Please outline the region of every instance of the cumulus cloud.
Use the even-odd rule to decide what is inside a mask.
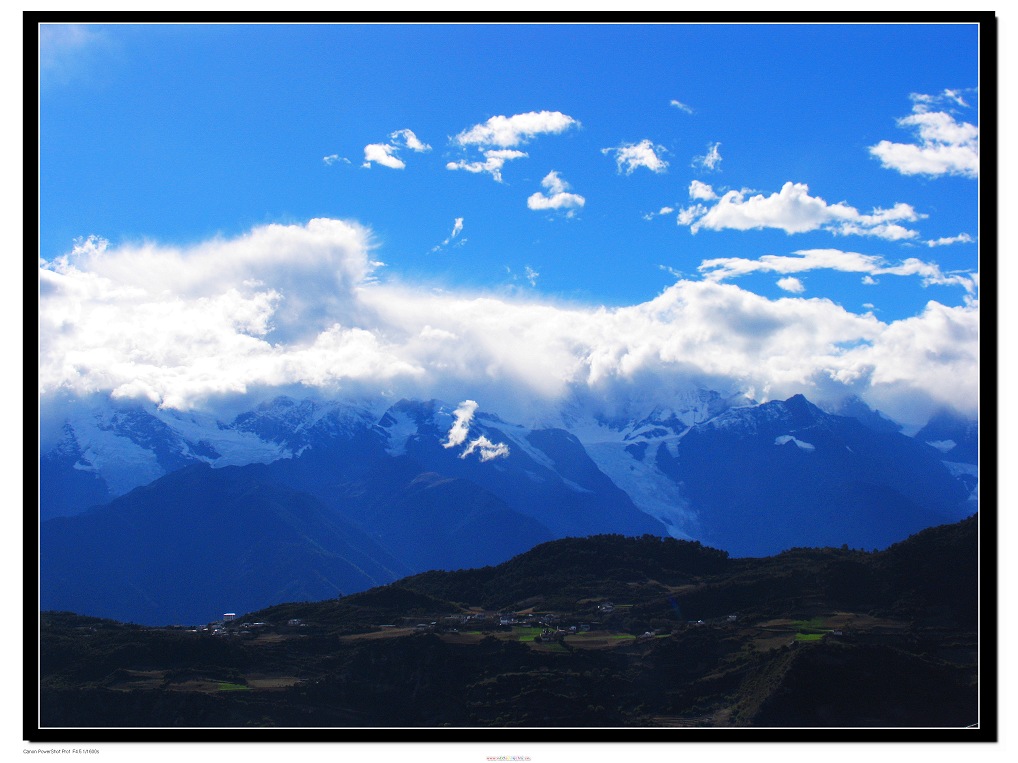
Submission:
[[[496,182],[502,182],[502,169],[505,162],[529,156],[525,152],[509,149],[497,149],[483,151],[484,161],[471,161],[461,160],[455,162],[451,161],[446,164],[447,170],[465,170],[472,173],[490,173]]]
[[[780,191],[766,196],[759,194],[748,196],[748,190],[731,190],[716,199],[712,207],[696,204],[681,211],[679,225],[688,225],[694,234],[702,229],[719,230],[727,229],[744,230],[771,228],[783,230],[789,234],[800,233],[822,229],[837,235],[871,236],[893,241],[918,238],[918,231],[904,227],[900,222],[913,222],[926,217],[907,204],[898,202],[890,209],[875,208],[870,214],[865,214],[844,202],[829,204],[821,197],[810,195],[808,186],[803,183],[785,182]],[[694,181],[690,188],[690,196],[696,199],[709,200],[713,190],[710,186]]]
[[[603,155],[614,153],[618,173],[629,175],[636,169],[640,167],[645,167],[655,173],[663,173],[669,164],[659,156],[667,150],[663,146],[655,145],[647,138],[637,143],[623,143],[618,146],[601,149]]]
[[[969,107],[958,91],[946,90],[941,95],[912,94],[913,113],[896,121],[899,127],[913,131],[914,139],[913,143],[900,143],[884,140],[868,148],[871,154],[881,160],[882,166],[905,175],[924,175],[928,176],[955,175],[972,178],[978,177],[979,168],[978,127],[970,123],[957,121],[950,111],[935,109],[946,104],[963,107]]]
[[[536,298],[425,289],[381,280],[369,230],[340,220],[313,220],[304,225],[262,225],[241,236],[179,247],[151,243],[111,245],[98,238],[84,239],[66,256],[40,266],[40,392],[144,397],[166,407],[214,409],[240,397],[263,399],[282,389],[311,391],[324,396],[365,395],[391,400],[401,397],[478,400],[510,421],[550,420],[563,401],[581,397],[599,405],[635,406],[700,387],[747,394],[762,401],[801,392],[821,399],[853,393],[900,421],[920,423],[940,404],[978,400],[979,314],[975,298],[953,307],[931,301],[918,316],[884,323],[870,313],[858,315],[829,300],[796,296],[768,299],[728,281],[740,273],[764,270],[790,278],[825,260],[864,277],[877,274],[976,281],[974,275],[942,274],[933,264],[912,260],[891,264],[848,252],[806,250],[793,257],[752,261],[733,258],[705,264],[702,279],[679,279],[650,301],[614,308],[560,304]],[[478,442],[472,453],[498,452],[498,445]],[[458,445],[467,449],[474,438],[467,433]]]
[[[406,163],[396,155],[401,148],[406,148],[416,152],[426,152],[431,150],[431,146],[420,141],[411,129],[401,129],[389,134],[390,142],[386,144],[376,143],[365,146],[363,167],[370,168],[375,163],[394,169],[402,169],[406,168]]]
[[[758,272],[798,273],[821,269],[863,273],[872,280],[863,283],[874,283],[872,275],[918,276],[924,285],[958,285],[973,294],[978,286],[972,273],[943,273],[937,264],[925,262],[915,258],[909,258],[897,264],[888,263],[883,257],[833,249],[809,249],[796,251],[794,256],[765,255],[757,259],[731,257],[710,259],[702,262],[699,269],[707,280],[720,281]]]
[[[362,166],[369,169],[374,163],[394,169],[404,169],[406,166],[405,162],[400,159],[395,155],[399,147],[389,144],[369,144],[364,147],[364,161]]]
[[[580,122],[558,110],[522,113],[507,117],[502,115],[495,116],[456,135],[454,139],[460,146],[496,146],[502,148],[508,148],[524,144],[536,136],[542,134],[558,134],[572,127],[580,127]]]
[[[968,233],[963,233],[952,237],[944,237],[933,240],[927,240],[926,242],[927,246],[932,247],[956,244],[957,243],[971,243],[975,241]]]
[[[800,279],[789,276],[778,280],[777,283],[778,287],[786,291],[793,293],[801,293],[805,291],[805,288]]]
[[[673,99],[670,101],[670,105],[690,114],[694,113],[694,110],[689,106],[677,100]]]
[[[569,209],[571,214],[572,210],[585,205],[585,197],[568,192],[569,184],[560,178],[556,171],[550,171],[541,182],[542,186],[547,189],[547,195],[537,191],[527,199],[527,207],[532,210],[550,210]]]
[[[692,167],[698,169],[705,169],[709,171],[715,170],[723,159],[719,152],[720,142],[708,144],[706,155],[693,157]]]
[[[711,185],[702,182],[697,180],[693,180],[690,185],[689,190],[689,195],[691,199],[710,201],[718,198]]]

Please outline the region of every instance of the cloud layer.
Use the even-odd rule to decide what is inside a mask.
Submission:
[[[186,248],[146,244],[112,247],[95,238],[80,242],[73,253],[40,267],[40,386],[43,394],[110,392],[119,397],[143,397],[174,408],[213,408],[238,395],[264,396],[285,387],[310,389],[327,396],[362,394],[481,401],[483,407],[520,420],[546,415],[564,400],[583,395],[604,405],[654,399],[697,386],[744,393],[761,400],[802,392],[819,399],[852,392],[900,420],[920,422],[940,402],[974,406],[978,396],[978,304],[974,299],[957,308],[930,302],[920,315],[890,323],[848,311],[828,300],[790,296],[772,301],[724,281],[763,268],[787,277],[816,267],[950,279],[919,260],[895,264],[836,250],[808,250],[786,258],[721,258],[703,263],[701,280],[679,280],[649,302],[610,309],[475,293],[436,292],[380,281],[368,230],[352,222],[317,218],[304,225],[267,225],[232,239],[216,239]],[[483,457],[499,446],[477,442],[474,450]]]

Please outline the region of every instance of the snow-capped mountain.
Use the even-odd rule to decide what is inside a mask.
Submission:
[[[40,465],[40,513],[42,518],[75,514],[88,507],[103,503],[192,463],[205,463],[214,467],[266,463],[298,454],[315,439],[347,436],[373,423],[374,414],[364,406],[277,397],[225,423],[210,415],[159,408],[153,404],[100,399],[65,410],[57,427],[44,427]]]
[[[494,565],[549,539],[605,533],[666,535],[697,540],[737,555],[767,555],[795,546],[846,545],[868,549],[887,546],[921,529],[971,515],[977,464],[944,461],[947,438],[953,431],[963,444],[965,429],[928,428],[930,442],[902,434],[866,408],[856,417],[833,415],[800,396],[759,404],[742,397],[699,390],[633,416],[610,415],[573,404],[536,426],[508,422],[475,403],[404,400],[385,406],[278,397],[227,420],[111,401],[76,409],[48,428],[40,463],[40,512],[45,548],[60,548],[57,567],[42,554],[43,580],[61,588],[60,606],[74,609],[75,568],[122,593],[123,616],[152,611],[149,598],[171,594],[140,579],[119,562],[95,566],[105,542],[110,559],[123,559],[179,521],[190,527],[228,527],[245,540],[245,580],[258,580],[264,607],[284,591],[313,591],[379,583],[397,564],[406,572]],[[173,600],[211,600],[208,579],[182,567],[188,555],[153,553],[159,563],[144,564],[146,580],[178,579],[187,590]],[[377,571],[358,577],[349,565],[357,558]],[[312,554],[321,564],[302,566],[300,555]],[[90,538],[90,545],[71,542],[78,536]],[[104,528],[121,527],[116,538]]]
[[[749,504],[796,500],[791,513],[814,512],[821,497],[790,489],[787,485],[814,485],[843,498],[863,485],[886,487],[909,506],[890,515],[909,514],[920,525],[927,510],[941,517],[975,509],[968,499],[976,487],[975,438],[966,422],[935,420],[914,439],[900,434],[898,426],[857,400],[844,401],[838,409],[855,415],[833,415],[800,397],[760,404],[741,396],[694,389],[636,416],[609,416],[573,402],[539,427],[508,422],[468,400],[457,404],[403,400],[385,408],[372,401],[354,403],[277,397],[223,422],[210,415],[161,409],[149,404],[104,402],[70,409],[41,453],[41,518],[70,514],[109,500],[194,462],[216,466],[270,464],[294,486],[319,485],[322,499],[379,471],[383,461],[407,461],[409,479],[426,472],[472,483],[521,516],[531,517],[555,537],[605,532],[670,534],[678,538],[699,539],[734,551],[740,548]],[[770,545],[783,543],[781,532],[755,530],[752,534]],[[947,453],[953,431],[963,445],[950,447],[967,459],[955,461]],[[791,446],[801,461],[774,461]],[[808,545],[811,537],[791,534],[786,543]]]

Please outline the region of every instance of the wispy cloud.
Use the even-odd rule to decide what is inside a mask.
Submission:
[[[677,100],[673,99],[670,101],[670,105],[683,111],[689,114],[693,114],[694,112],[693,108]]]
[[[829,204],[821,197],[810,195],[808,185],[801,183],[786,182],[780,191],[766,196],[759,194],[748,196],[748,190],[731,190],[716,199],[715,203],[709,207],[699,203],[680,211],[678,221],[679,225],[688,225],[694,234],[702,229],[717,230],[729,229],[740,230],[771,228],[783,230],[789,234],[800,233],[822,229],[837,235],[871,236],[892,241],[918,238],[918,232],[900,225],[901,222],[912,222],[925,218],[906,203],[897,203],[890,209],[876,208],[868,215],[843,202]],[[710,201],[714,190],[704,184],[694,181],[690,188],[690,197]]]
[[[460,217],[455,218],[452,230],[448,237],[439,244],[430,249],[432,253],[439,251],[447,246],[455,239],[459,236],[463,229],[464,225],[464,218]],[[465,239],[461,239],[461,243],[467,240]]]
[[[502,168],[507,161],[528,157],[527,153],[521,151],[509,149],[495,149],[483,151],[484,161],[470,161],[462,160],[454,162],[450,161],[445,165],[448,170],[462,169],[472,173],[490,173],[496,182],[502,182]]]
[[[478,453],[480,461],[485,462],[498,458],[508,457],[510,452],[508,445],[505,443],[493,443],[486,437],[482,435],[469,443],[459,457],[463,460],[476,451]]]
[[[706,154],[694,157],[692,163],[692,167],[698,169],[705,169],[709,171],[713,171],[717,169],[722,160],[719,150],[720,142],[716,142],[708,145]]]
[[[650,212],[643,215],[642,216],[644,220],[652,220],[656,217],[674,214],[675,210],[674,207],[668,206],[663,206],[656,212]]]
[[[464,400],[454,412],[454,421],[448,433],[446,441],[441,444],[447,449],[457,447],[465,443],[469,434],[470,424],[479,405],[473,400]],[[478,453],[480,461],[485,462],[498,458],[508,457],[510,451],[508,445],[504,443],[494,443],[485,436],[481,435],[468,443],[464,449],[459,455],[459,459],[465,459],[474,452]]]
[[[979,127],[967,122],[958,122],[950,111],[933,109],[950,104],[962,107],[969,107],[957,90],[946,90],[939,95],[912,94],[913,114],[897,120],[897,126],[914,132],[914,143],[900,143],[884,140],[869,148],[870,153],[881,160],[882,166],[906,175],[925,175],[933,177],[943,175],[958,175],[971,178],[979,177]]]
[[[603,155],[614,153],[616,161],[618,174],[630,175],[637,168],[644,167],[656,173],[661,173],[666,171],[668,163],[659,156],[667,150],[663,146],[655,145],[648,138],[636,143],[623,143],[618,146],[601,149]]]
[[[943,273],[936,263],[925,262],[916,258],[908,258],[898,263],[891,263],[881,256],[863,254],[835,249],[807,249],[796,251],[793,256],[765,255],[757,259],[732,257],[710,259],[702,262],[699,269],[707,280],[721,281],[746,275],[755,272],[798,273],[824,269],[848,272],[863,273],[870,277],[879,275],[918,276],[924,285],[951,285],[960,286],[970,293],[975,293],[977,282],[971,273]]]
[[[569,209],[571,215],[573,209],[585,206],[585,197],[568,192],[569,184],[560,178],[556,171],[551,171],[543,179],[541,185],[547,189],[547,195],[537,191],[527,199],[527,207],[532,210],[552,210]]]
[[[531,287],[536,287],[537,278],[541,275],[529,265],[525,265],[525,276]]]
[[[64,85],[94,76],[101,70],[97,65],[102,56],[111,52],[113,46],[108,36],[97,27],[85,24],[43,23],[38,26],[39,48],[40,86],[55,85]]]
[[[323,157],[322,161],[327,165],[331,165],[339,162],[350,164],[350,160],[337,154],[332,154],[327,156]]]
[[[927,240],[926,242],[927,246],[932,247],[950,245],[958,243],[973,243],[974,241],[973,237],[966,233],[962,233],[958,235],[950,237],[944,237],[933,240]]]
[[[479,404],[472,400],[464,400],[457,408],[454,412],[454,421],[447,435],[447,439],[443,444],[443,448],[452,448],[460,445],[465,442],[469,432],[470,423]]]

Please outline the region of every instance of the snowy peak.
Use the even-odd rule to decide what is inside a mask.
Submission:
[[[821,401],[818,406],[829,414],[853,418],[874,431],[883,432],[900,432],[903,427],[886,416],[878,410],[871,409],[862,399],[855,395],[851,395],[836,401]]]
[[[800,430],[829,425],[830,417],[819,408],[810,403],[803,395],[797,394],[784,401],[771,401],[760,405],[737,408],[733,408],[697,427],[703,429],[722,430],[749,435],[765,435],[773,432],[777,436]]]
[[[349,438],[362,429],[371,425],[374,417],[369,408],[335,402],[324,402],[312,399],[296,400],[290,397],[282,396],[261,404],[253,411],[241,414],[234,419],[229,428],[242,432],[249,432],[257,436],[261,441],[276,443],[295,453],[322,439]]]
[[[914,435],[916,439],[940,451],[943,455],[944,460],[954,463],[978,464],[978,423],[955,411],[945,409],[934,415],[925,426]]]

